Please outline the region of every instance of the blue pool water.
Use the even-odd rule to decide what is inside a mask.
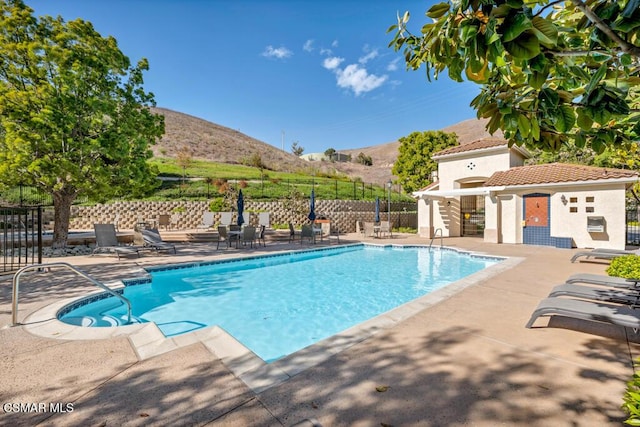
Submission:
[[[267,362],[273,361],[410,301],[496,263],[500,259],[472,256],[454,251],[414,247],[383,247],[367,245],[356,245],[342,248],[298,252],[182,268],[151,270],[152,283],[127,286],[123,294],[131,300],[136,322],[155,322],[166,336],[173,336],[217,324]],[[127,317],[125,307],[115,298],[107,298],[70,311],[60,319],[73,324],[110,325],[119,323]]]

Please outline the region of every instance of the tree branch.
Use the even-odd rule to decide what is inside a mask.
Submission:
[[[640,47],[630,44],[621,38],[603,21],[581,0],[571,0],[572,3],[599,29],[614,42],[619,45],[623,52],[640,58]]]
[[[564,3],[565,0],[557,0],[552,2],[551,2],[540,9],[535,15],[536,16],[540,16],[547,8],[555,6],[557,4]]]

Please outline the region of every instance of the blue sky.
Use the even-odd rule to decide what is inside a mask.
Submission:
[[[150,62],[150,69],[145,75],[145,89],[154,93],[158,106],[193,115],[236,130],[287,151],[295,140],[308,153],[334,148],[338,150],[376,145],[394,141],[415,131],[436,130],[476,116],[468,103],[480,90],[473,83],[453,83],[443,75],[438,81],[428,82],[424,70],[407,71],[401,53],[387,47],[392,35],[385,32],[395,22],[397,13],[410,12],[412,28],[419,29],[427,20],[424,14],[435,0],[417,1],[362,0],[290,1],[143,0],[25,0],[37,15],[61,16],[67,21],[79,18],[90,21],[103,36],[111,35],[116,38],[122,51],[134,62],[145,56]]]

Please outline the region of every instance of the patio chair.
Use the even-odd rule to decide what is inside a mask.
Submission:
[[[164,242],[158,230],[154,228],[148,228],[140,231],[144,240],[145,247],[151,248],[157,252],[162,250],[167,251],[172,251],[176,254],[176,248],[174,244],[166,242]]]
[[[302,225],[301,230],[300,237],[300,241],[301,245],[302,243],[305,238],[309,239],[310,243],[315,243],[315,232],[313,226],[309,224],[304,224],[306,225]]]
[[[197,227],[197,229],[202,229],[207,230],[213,227],[214,221],[214,212],[204,212],[202,218],[202,222]]]
[[[254,243],[256,239],[256,228],[251,226],[247,226],[242,229],[241,241],[242,241],[243,246],[250,245],[251,248],[253,248]]]
[[[600,301],[607,301],[622,304],[636,306],[640,305],[640,293],[636,291],[632,291],[600,287],[596,287],[577,284],[569,284],[565,283],[554,287],[548,296],[549,297],[570,296],[585,299]]]
[[[265,234],[266,229],[266,225],[261,225],[260,228],[260,230],[257,235],[257,244],[259,245],[261,241],[263,245],[265,247],[266,247]]]
[[[608,304],[603,302],[596,302],[560,297],[553,297],[542,300],[534,311],[530,319],[526,325],[527,328],[531,328],[539,316],[550,316],[557,315],[572,318],[590,321],[594,321],[606,323],[633,328],[640,329],[640,310],[621,305]]]
[[[578,258],[583,257],[589,258],[610,260],[621,256],[632,255],[640,255],[640,249],[631,251],[600,248],[596,248],[588,251],[582,251],[574,254],[571,260],[572,263],[576,261]]]
[[[379,236],[387,236],[387,234],[390,238],[394,237],[392,235],[392,229],[391,222],[389,221],[381,221],[380,224],[379,232]]]
[[[290,243],[295,240],[296,232],[296,231],[292,223],[290,222],[288,223],[289,229],[289,243]]]
[[[171,215],[167,214],[160,214],[158,217],[158,227],[159,229],[163,227],[167,230],[168,230],[171,224]]]
[[[238,233],[229,234],[228,230],[226,226],[221,225],[217,227],[219,236],[217,243],[217,249],[219,249],[220,242],[225,242],[228,249],[232,242],[236,242],[236,247],[240,237]]]
[[[372,222],[364,222],[364,237],[377,237],[377,234],[375,228],[375,224]]]
[[[231,225],[233,216],[233,212],[220,212],[220,225],[227,226]]]
[[[564,282],[569,284],[580,283],[592,284],[617,288],[623,288],[632,289],[637,287],[640,288],[640,279],[632,279],[587,273],[579,273],[571,276]]]
[[[121,245],[117,238],[116,229],[114,224],[94,224],[94,229],[96,240],[96,246],[92,254],[92,255],[104,253],[117,255],[118,259],[120,259],[120,255],[128,255],[135,254],[140,257],[140,252],[143,248],[139,246],[125,246]]]

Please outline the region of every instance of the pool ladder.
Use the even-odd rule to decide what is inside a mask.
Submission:
[[[12,326],[17,326],[18,306],[18,298],[20,278],[24,272],[34,270],[55,267],[65,267],[71,270],[78,275],[85,278],[95,285],[121,300],[128,307],[127,318],[127,324],[131,323],[131,312],[132,310],[130,301],[126,298],[90,276],[71,265],[64,262],[56,262],[54,263],[29,265],[21,268],[15,274],[13,278],[12,301]]]
[[[436,229],[434,234],[430,242],[429,249],[431,249],[434,240],[437,236],[439,231],[440,233],[440,241],[441,249],[443,246],[443,232],[441,228],[437,228],[439,229]]]

